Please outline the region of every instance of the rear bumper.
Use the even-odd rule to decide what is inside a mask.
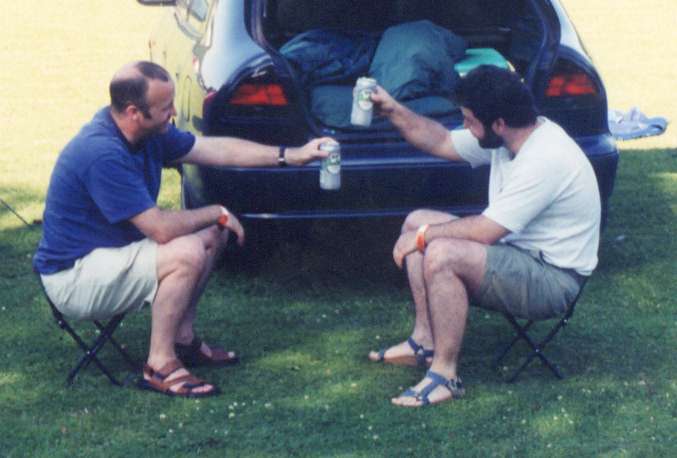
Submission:
[[[374,146],[346,145],[343,152],[341,189],[337,191],[324,191],[319,188],[319,163],[312,163],[304,167],[272,168],[221,168],[186,166],[184,170],[184,198],[188,207],[193,208],[212,203],[220,203],[245,219],[262,220],[340,219],[353,218],[373,218],[405,215],[418,208],[432,208],[462,216],[481,212],[487,205],[489,167],[473,169],[468,164],[445,161],[404,148],[402,144],[380,145],[380,156],[373,154]],[[608,135],[577,139],[590,159],[597,176],[604,209],[612,192],[618,160],[618,153],[614,142]]]
[[[227,206],[230,210],[248,219],[305,219],[326,218],[339,219],[402,216],[419,207],[435,208],[465,214],[478,213],[486,204],[486,182],[488,178],[488,166],[473,171],[468,165],[437,161],[427,163],[407,164],[400,161],[362,164],[357,161],[342,162],[341,187],[338,191],[326,191],[319,188],[319,163],[312,163],[304,167],[292,168],[230,168],[226,169],[187,167],[185,171],[184,190],[189,196],[190,206],[194,207],[217,202]]]

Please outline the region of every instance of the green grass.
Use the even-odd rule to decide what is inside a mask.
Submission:
[[[509,338],[510,327],[498,316],[472,309],[460,368],[469,392],[464,400],[425,410],[408,410],[391,407],[388,400],[421,377],[419,370],[372,365],[364,357],[369,350],[404,337],[411,327],[405,280],[389,258],[399,222],[314,225],[302,240],[283,244],[259,270],[244,272],[232,263],[216,273],[201,304],[199,333],[244,354],[239,367],[196,371],[225,391],[218,398],[195,401],[172,399],[136,390],[115,388],[90,368],[67,390],[62,384],[78,353],[72,341],[55,326],[30,268],[30,257],[41,233],[39,227],[27,228],[9,211],[0,208],[0,445],[0,456],[107,456],[545,456],[677,456],[677,364],[673,355],[677,338],[677,236],[677,153],[674,126],[664,136],[624,143],[608,228],[601,245],[599,269],[589,283],[572,321],[548,349],[568,377],[558,382],[536,363],[514,385],[505,384],[489,365],[495,348]],[[2,152],[0,156],[0,196],[29,220],[40,217],[49,174],[59,149],[105,99],[107,79],[125,61],[144,56],[147,30],[161,10],[137,7],[133,2],[76,1],[42,2],[33,0],[6,5],[1,20],[6,37],[0,48],[0,101]],[[652,0],[641,5],[625,0],[606,6],[578,0],[566,2],[602,71],[614,108],[637,104],[652,115],[675,115],[677,104],[674,86],[675,64],[665,66],[663,43],[674,43],[675,29],[667,19],[675,16],[677,6],[670,0]],[[148,348],[148,310],[129,318],[116,336],[140,359]],[[176,175],[168,174],[161,204],[177,206]],[[638,67],[653,69],[649,87],[638,83]],[[119,372],[124,365],[106,350],[103,357]],[[617,38],[615,47],[604,40],[606,29]],[[628,61],[627,56],[642,56],[643,66]],[[512,368],[520,361],[512,356],[507,363]],[[600,13],[614,11],[611,20]]]

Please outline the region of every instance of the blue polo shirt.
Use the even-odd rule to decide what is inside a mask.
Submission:
[[[196,142],[193,135],[170,126],[167,132],[151,136],[138,145],[133,146],[128,143],[113,120],[108,106],[96,113],[92,120],[68,143],[59,156],[53,171],[48,189],[43,220],[43,234],[33,261],[34,270],[42,274],[50,274],[72,267],[77,260],[97,248],[108,247],[121,247],[142,239],[144,235],[128,220],[136,215],[155,206],[160,189],[162,168],[188,153]]]

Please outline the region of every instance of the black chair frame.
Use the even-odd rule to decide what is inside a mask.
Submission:
[[[555,337],[558,332],[568,324],[574,312],[576,304],[582,293],[587,279],[582,282],[578,293],[571,303],[563,317],[556,324],[546,335],[543,339],[537,341],[530,337],[527,332],[535,322],[535,320],[527,320],[525,324],[521,324],[516,317],[509,313],[505,312],[503,314],[507,320],[512,326],[516,332],[516,335],[510,343],[504,348],[499,350],[494,362],[496,368],[498,371],[504,359],[516,343],[523,340],[530,348],[530,352],[522,363],[507,379],[508,384],[514,382],[518,377],[536,357],[559,379],[565,378],[558,366],[548,359],[544,353],[544,348]]]
[[[90,320],[95,325],[99,332],[98,336],[95,338],[91,344],[86,343],[75,331],[54,304],[47,293],[41,281],[40,282],[45,296],[58,326],[65,331],[73,338],[84,354],[78,362],[70,371],[66,380],[66,385],[71,386],[79,371],[88,367],[92,361],[105,376],[109,379],[112,384],[119,386],[125,385],[117,378],[110,371],[101,361],[97,355],[108,341],[118,352],[123,358],[131,370],[136,373],[139,369],[141,365],[134,361],[119,343],[113,338],[113,334],[122,322],[126,313],[117,314],[104,323],[98,320]]]

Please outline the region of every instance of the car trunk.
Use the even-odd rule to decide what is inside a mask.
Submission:
[[[376,118],[369,128],[357,128],[345,122],[340,125],[322,118],[316,109],[313,91],[329,86],[328,98],[338,100],[349,112],[355,78],[319,83],[309,80],[283,53],[285,45],[307,32],[320,29],[361,34],[378,42],[391,27],[411,24],[449,33],[463,39],[467,47],[462,58],[477,50],[492,62],[507,66],[522,74],[531,85],[537,68],[548,68],[541,56],[555,54],[543,44],[553,42],[543,31],[553,29],[545,26],[541,6],[548,3],[541,0],[476,0],[472,2],[456,0],[250,0],[244,4],[249,14],[245,21],[250,35],[266,52],[250,62],[210,99],[210,109],[205,115],[205,134],[237,136],[268,144],[302,145],[310,137],[330,135],[340,142],[342,158],[342,184],[340,192],[320,192],[318,185],[319,163],[303,167],[271,168],[185,168],[186,188],[194,206],[218,200],[245,218],[254,219],[373,217],[405,214],[423,205],[461,215],[479,212],[486,204],[488,167],[472,169],[466,163],[449,161],[424,153],[409,145],[386,120]],[[413,110],[433,117],[451,129],[463,124],[460,112],[445,95],[432,91],[404,101]],[[485,61],[481,57],[450,68],[463,72]],[[247,98],[248,94],[261,94],[255,88],[264,89],[265,103]],[[399,73],[386,68],[385,77]]]
[[[390,37],[389,46],[400,46],[395,34],[402,30],[409,31],[401,36],[402,49],[411,47],[411,41],[428,38],[420,31],[437,30],[464,41],[466,47],[465,52],[454,56],[453,67],[446,61],[429,65],[445,64],[449,74],[464,74],[475,66],[486,63],[512,68],[526,77],[533,72],[543,51],[545,28],[532,0],[478,0],[471,2],[456,0],[343,0],[329,2],[317,0],[266,0],[261,13],[260,40],[264,46],[279,57],[292,77],[295,92],[312,130],[341,137],[342,143],[360,142],[362,138],[377,143],[398,141],[387,121],[376,118],[370,128],[354,128],[349,122],[353,86],[357,76],[373,75],[375,61],[383,54],[385,37]],[[439,85],[440,73],[431,72],[427,75],[416,71],[421,64],[419,57],[429,44],[422,42],[421,47],[410,52],[394,52],[378,63],[387,65],[387,70],[379,73],[385,79],[411,69],[412,78],[427,79],[429,91],[420,87],[413,93],[397,98],[416,112],[435,118],[451,128],[461,123],[458,111],[450,99],[454,78],[447,78],[444,88]],[[347,35],[359,48],[358,65],[336,74],[336,62],[345,62],[345,46],[332,48],[326,41],[337,35],[342,39]],[[303,38],[311,34],[308,46],[318,46],[314,36],[320,30],[325,62],[316,62],[319,55],[297,53],[304,43]],[[322,75],[314,80],[310,77],[307,62],[312,59],[312,72],[323,65],[334,73],[329,80]]]

